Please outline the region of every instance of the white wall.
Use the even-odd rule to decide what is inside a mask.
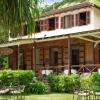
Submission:
[[[95,29],[100,29],[100,9],[94,8],[94,25]]]

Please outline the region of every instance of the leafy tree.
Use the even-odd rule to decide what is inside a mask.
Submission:
[[[54,9],[58,9],[63,8],[68,6],[72,6],[78,4],[86,2],[88,2],[98,5],[96,6],[100,6],[100,0],[62,0],[61,2],[57,2],[52,5],[49,6],[45,6],[42,11],[44,13],[50,11],[52,11]]]
[[[34,32],[35,20],[37,18],[39,18],[39,5],[41,2],[41,0],[0,0],[0,31],[2,28],[2,32],[1,32],[3,36],[3,32],[11,33],[14,34],[12,33],[17,34],[15,33],[20,34],[22,34],[23,26],[25,24],[27,24],[28,28],[28,32],[31,36],[32,32]]]

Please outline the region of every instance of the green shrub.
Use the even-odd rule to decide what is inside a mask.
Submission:
[[[74,74],[70,75],[65,77],[65,87],[64,85],[65,89],[65,92],[70,93],[74,91],[75,89],[80,87],[80,79],[78,75]]]
[[[21,70],[17,70],[19,71],[13,71],[13,76],[14,76],[13,80],[13,84],[16,84],[17,83],[21,85],[27,85],[33,81],[34,75],[33,71],[31,71],[25,70],[27,71]]]
[[[1,55],[0,58],[0,65],[2,69],[8,69],[8,56],[4,55]]]
[[[96,92],[100,92],[100,74],[96,73],[94,73],[90,76],[91,86],[92,91]]]
[[[90,79],[93,84],[93,85],[100,86],[100,74],[96,73],[93,73],[90,77]]]
[[[96,73],[94,73],[90,76],[89,76],[81,78],[80,84],[81,82],[81,88],[91,89],[89,90],[96,92],[100,92],[100,74]]]
[[[48,89],[48,85],[43,83],[44,82],[35,82],[37,83],[32,83],[28,85],[25,89],[25,92],[28,93],[41,94],[47,93],[49,88]]]
[[[80,80],[78,75],[68,75],[70,76],[66,75],[49,75],[47,78],[49,85],[51,89],[51,91],[56,92],[64,92],[68,93],[73,92],[74,88],[78,87],[76,88],[80,87]]]
[[[89,76],[85,77],[82,77],[80,81],[81,85],[81,88],[88,89],[90,88],[92,84]]]
[[[51,91],[56,92],[58,92],[62,89],[60,88],[59,87],[59,83],[60,79],[59,75],[56,75],[52,74],[47,77],[48,83],[51,89]]]
[[[4,71],[0,71],[0,84],[3,85],[9,85],[7,86],[12,85],[27,85],[32,82],[34,75],[32,71],[28,71],[27,69],[27,71],[21,70],[11,71],[13,70],[2,70]]]

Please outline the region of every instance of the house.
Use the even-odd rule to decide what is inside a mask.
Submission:
[[[36,26],[35,31],[36,29],[36,34],[33,34],[31,38],[28,38],[27,33],[27,26],[25,26],[24,35],[21,39],[19,38],[10,38],[10,42],[6,44],[1,45],[1,47],[5,47],[8,46],[8,47],[13,49],[13,53],[9,55],[9,66],[13,69],[22,69],[27,70],[25,69],[32,70],[34,69],[38,74],[42,74],[42,70],[51,70],[56,73],[61,73],[65,71],[66,69],[70,73],[72,68],[74,71],[81,72],[89,72],[98,71],[100,67],[100,16],[100,7],[90,3],[81,3],[83,4],[79,4],[60,9],[54,10],[46,13],[41,16],[39,22],[36,22]]]

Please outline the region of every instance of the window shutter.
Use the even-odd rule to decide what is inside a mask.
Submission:
[[[79,26],[80,22],[80,21],[79,18],[80,20],[79,14],[76,14],[76,26]]]
[[[61,17],[61,28],[64,28],[64,17]]]
[[[44,20],[43,23],[43,31],[45,31],[47,27],[46,20]]]
[[[50,30],[49,29],[49,21],[50,20],[46,19],[46,31]]]
[[[40,20],[40,31],[43,31],[43,20]]]
[[[74,15],[70,15],[69,18],[70,23],[70,27],[73,27],[74,25]]]
[[[90,11],[87,11],[86,14],[86,24],[90,24]]]
[[[59,25],[58,21],[58,17],[55,17],[55,29],[58,29],[58,23]]]

